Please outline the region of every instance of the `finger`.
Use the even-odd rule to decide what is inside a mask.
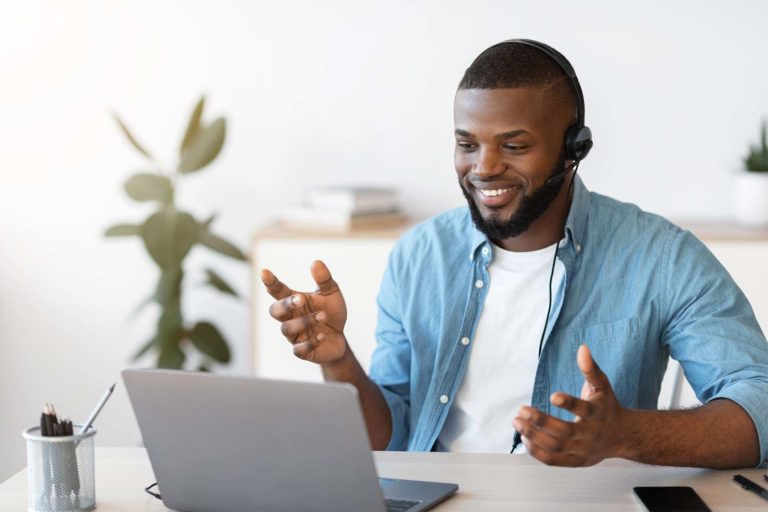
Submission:
[[[576,454],[564,453],[557,453],[551,452],[536,444],[524,436],[522,440],[529,454],[547,465],[556,466],[576,467],[583,466],[586,460],[585,457]]]
[[[523,425],[540,430],[559,437],[566,438],[574,437],[576,433],[576,429],[574,423],[559,419],[528,406],[522,406],[515,420],[520,420]],[[525,434],[521,430],[520,434]]]
[[[607,383],[607,378],[592,357],[589,348],[583,343],[579,348],[577,354],[577,363],[586,380],[591,386],[593,388],[593,392],[604,389]]]
[[[268,292],[272,297],[278,300],[282,299],[292,294],[294,292],[278,279],[272,272],[265,268],[260,271],[260,277]]]
[[[296,357],[306,360],[313,361],[316,347],[317,349],[317,341],[311,338],[309,338],[304,341],[297,343],[293,345],[293,352]]]
[[[591,417],[594,413],[594,404],[592,403],[561,392],[556,392],[551,395],[550,400],[551,403],[556,406],[569,411],[583,419]]]
[[[336,291],[339,289],[337,284],[332,277],[330,272],[326,265],[321,260],[317,260],[312,263],[310,270],[312,277],[318,287],[318,291],[322,294],[328,294]]]
[[[308,302],[305,296],[299,293],[281,299],[271,305],[269,311],[272,317],[280,321],[285,321],[291,318],[294,312],[303,308],[305,308]]]
[[[285,321],[281,323],[281,331],[283,335],[291,341],[296,341],[301,333],[307,332],[325,321],[327,316],[325,312],[319,312],[311,315],[306,315]]]
[[[561,437],[537,428],[530,422],[518,417],[513,420],[513,426],[522,436],[528,439],[536,445],[552,453],[559,453],[567,450],[570,438]]]

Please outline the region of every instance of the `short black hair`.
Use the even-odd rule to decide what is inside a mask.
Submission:
[[[577,119],[577,98],[573,83],[561,66],[551,57],[539,49],[526,44],[511,42],[502,42],[485,50],[476,58],[465,72],[458,89],[490,89],[507,88],[550,87],[553,103],[571,106],[573,120]]]

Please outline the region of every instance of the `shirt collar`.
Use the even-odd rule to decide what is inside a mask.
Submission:
[[[571,205],[565,227],[565,236],[570,242],[577,255],[581,252],[583,244],[584,234],[586,227],[588,212],[590,201],[590,193],[578,175],[574,175],[573,194]]]
[[[490,241],[488,240],[487,236],[478,230],[473,221],[472,221],[472,229],[471,233],[470,246],[469,259],[473,261],[480,247],[486,244],[490,245]]]
[[[590,201],[590,195],[588,190],[578,175],[575,174],[573,184],[573,196],[568,216],[566,220],[565,231],[566,243],[569,243],[578,256],[582,249],[582,244],[587,218],[587,214]],[[473,260],[480,247],[491,243],[485,235],[473,226],[470,244],[470,250],[469,259]]]

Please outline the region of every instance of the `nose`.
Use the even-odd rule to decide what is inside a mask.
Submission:
[[[504,163],[498,152],[487,148],[481,148],[477,159],[472,167],[472,173],[481,178],[492,177],[503,173],[506,168]]]

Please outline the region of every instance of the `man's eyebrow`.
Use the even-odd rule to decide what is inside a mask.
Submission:
[[[494,136],[495,140],[500,140],[512,138],[523,135],[530,135],[530,132],[523,129],[516,130],[508,131]],[[462,137],[473,138],[474,136],[472,133],[465,130],[460,129],[456,129],[455,134]]]
[[[513,138],[518,136],[525,135],[530,135],[530,133],[523,129],[517,129],[519,130],[514,130],[502,133],[495,136],[494,138],[498,140]]]

